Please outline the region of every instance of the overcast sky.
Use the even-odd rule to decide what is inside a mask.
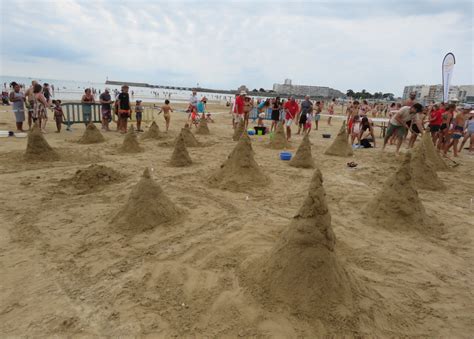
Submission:
[[[473,84],[474,54],[473,18],[474,14],[473,1],[273,1],[134,1],[96,0],[92,1],[60,0],[41,1],[1,0],[1,74],[73,80],[103,81],[107,79],[189,86],[199,85],[214,88],[236,88],[243,83],[250,88],[271,88],[274,82],[282,83],[285,78],[291,78],[294,84],[305,84],[329,86],[345,92],[347,89],[390,92],[400,95],[406,84],[430,84],[441,83],[441,60],[448,51],[456,55],[453,84]]]

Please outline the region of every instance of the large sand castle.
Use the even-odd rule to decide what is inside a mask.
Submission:
[[[205,135],[209,135],[210,133],[207,120],[205,117],[201,117],[196,132],[196,134]]]
[[[270,140],[270,148],[275,149],[279,149],[279,150],[288,148],[289,146],[284,129],[283,122],[279,122],[273,135]]]
[[[145,140],[146,139],[162,139],[163,137],[159,129],[159,127],[155,121],[154,120],[151,124],[149,129],[142,135],[141,139]]]
[[[348,141],[348,137],[346,125],[346,122],[344,121],[335,139],[331,145],[325,150],[324,154],[328,155],[339,156],[345,157],[353,155],[353,151],[351,146]]]
[[[297,150],[293,158],[290,160],[289,165],[294,167],[305,168],[315,168],[315,163],[311,153],[311,144],[307,133],[303,138],[300,145]]]
[[[29,130],[26,150],[24,156],[25,160],[32,161],[52,161],[59,160],[59,154],[49,145],[40,129],[35,123],[30,131]]]
[[[78,143],[85,144],[91,144],[100,143],[105,141],[105,139],[102,134],[99,130],[95,125],[95,124],[91,122],[87,125],[83,135],[82,136],[78,141]]]
[[[177,138],[170,162],[170,165],[174,167],[184,167],[192,165],[192,161],[187,150],[183,135],[181,133]]]
[[[245,128],[245,121],[243,120],[241,120],[234,129],[233,137],[233,141],[239,141],[241,137],[244,132]]]
[[[120,151],[124,153],[136,153],[143,152],[143,148],[140,146],[133,126],[131,126],[126,134],[122,144],[120,148]]]
[[[245,132],[226,160],[221,166],[210,178],[210,184],[213,186],[234,191],[246,191],[256,187],[266,186],[270,181],[260,168],[254,158],[254,154],[249,136]]]
[[[431,190],[443,190],[447,188],[443,183],[438,176],[436,172],[435,167],[432,162],[428,160],[426,148],[423,141],[415,147],[412,153],[412,159],[411,164],[413,176],[413,180],[417,188]],[[431,139],[427,141],[431,144]]]

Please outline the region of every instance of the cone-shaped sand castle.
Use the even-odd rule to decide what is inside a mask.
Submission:
[[[182,137],[184,140],[186,147],[198,147],[201,145],[200,144],[192,132],[188,124],[186,124],[184,128],[181,129],[180,135],[178,135],[177,139],[176,137],[175,144],[177,143],[179,138]]]
[[[241,137],[244,132],[245,128],[245,124],[244,120],[241,120],[237,125],[234,130],[233,137],[233,141],[239,141]]]
[[[289,144],[286,138],[286,135],[284,129],[283,122],[279,122],[277,125],[275,132],[270,140],[270,148],[275,149],[285,149],[289,147]]]
[[[192,161],[187,150],[185,142],[182,134],[181,134],[177,137],[175,145],[174,150],[171,157],[170,164],[173,167],[184,167],[192,165]]]
[[[439,171],[447,171],[451,169],[445,162],[435,148],[429,133],[424,133],[422,138],[420,147],[423,147],[427,161],[433,166],[434,170]]]
[[[49,145],[40,129],[37,124],[35,124],[30,131],[29,130],[26,150],[24,156],[25,160],[32,161],[54,161],[59,159],[59,154]]]
[[[105,139],[102,134],[99,130],[95,125],[94,123],[90,122],[86,127],[85,131],[81,137],[78,141],[78,143],[85,144],[91,144],[100,143],[105,141]]]
[[[339,318],[333,313],[343,310],[343,313],[352,314],[354,305],[352,289],[354,283],[340,262],[335,252],[336,239],[331,226],[331,216],[326,201],[321,172],[316,169],[311,181],[308,194],[297,214],[269,253],[261,259],[254,262],[244,271],[244,282],[256,295],[266,296],[263,300],[271,300],[275,302],[283,302],[299,313],[303,313],[307,317],[323,319],[332,319]]]
[[[119,211],[113,219],[111,225],[120,231],[137,233],[152,229],[162,224],[173,222],[178,218],[181,212],[175,205],[166,195],[161,188],[153,179],[148,168],[146,168],[140,180],[132,190],[128,200],[125,205],[121,207]]]
[[[335,139],[331,145],[325,150],[324,154],[328,155],[341,156],[345,157],[353,155],[353,151],[351,146],[348,141],[348,136],[346,126],[346,122],[344,121]]]
[[[205,135],[209,135],[210,133],[207,120],[205,117],[201,117],[196,132],[196,134]]]
[[[289,165],[294,167],[303,168],[315,168],[315,163],[311,151],[311,145],[308,134],[305,134],[300,145],[297,150],[295,156],[290,160]]]
[[[411,165],[412,169],[414,183],[417,188],[429,190],[442,190],[446,188],[445,186],[438,176],[435,169],[433,164],[428,159],[426,150],[423,141],[414,148],[413,153]],[[432,143],[431,140],[428,140],[429,143]]]
[[[432,217],[428,219],[423,205],[414,184],[411,165],[412,159],[411,153],[407,153],[402,163],[397,171],[387,179],[380,190],[367,205],[366,212],[370,221],[376,226],[383,227],[392,230],[417,230],[423,232],[429,232],[433,231],[435,227],[429,225],[435,223]]]
[[[245,132],[226,160],[216,172],[209,179],[211,186],[217,187],[234,191],[245,191],[255,187],[266,186],[269,182],[269,178],[264,174],[255,160],[250,138]]]
[[[163,137],[159,129],[159,127],[155,121],[153,121],[148,130],[142,135],[141,139],[159,139],[163,138]]]
[[[142,147],[140,146],[138,142],[137,135],[135,132],[133,125],[129,128],[129,129],[125,136],[123,143],[120,148],[120,151],[126,153],[138,153],[143,151]]]

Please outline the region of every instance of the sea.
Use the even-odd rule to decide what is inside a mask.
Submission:
[[[96,99],[107,87],[113,92],[120,92],[120,85],[106,85],[105,82],[93,82],[55,79],[22,77],[16,76],[1,76],[0,78],[0,85],[3,91],[10,91],[9,84],[14,81],[28,88],[31,84],[32,80],[36,80],[41,84],[47,83],[54,86],[54,92],[53,99],[58,99],[64,101],[80,101],[86,88],[96,89]],[[191,95],[191,91],[177,90],[173,90],[158,88],[150,88],[130,86],[129,91],[132,96],[133,100],[142,100],[148,102],[162,102],[166,99],[177,102],[184,102],[188,101]],[[217,93],[198,92],[198,97],[201,98],[204,96],[210,101],[224,103],[232,99],[231,95],[224,93],[223,94]]]

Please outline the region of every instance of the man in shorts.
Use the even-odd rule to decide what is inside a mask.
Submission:
[[[299,111],[299,106],[294,97],[292,95],[289,100],[284,104],[285,118],[286,131],[287,136],[287,140],[290,140],[291,136],[291,126]]]
[[[404,138],[407,132],[407,122],[412,120],[417,113],[421,113],[423,111],[423,107],[420,103],[416,103],[412,106],[404,106],[390,119],[386,134],[384,139],[384,143],[382,149],[383,152],[388,141],[392,135],[396,135],[398,140],[396,146],[396,154],[399,155],[399,151]]]
[[[111,111],[111,104],[112,102],[109,88],[106,88],[104,92],[101,94],[99,98],[101,106],[102,124],[102,129],[106,131],[109,131],[109,122],[110,122],[112,118]]]
[[[121,93],[117,96],[116,101],[116,107],[118,118],[118,130],[122,133],[127,133],[127,122],[131,115],[131,108],[129,95],[128,91],[130,86],[124,85],[123,84]]]

